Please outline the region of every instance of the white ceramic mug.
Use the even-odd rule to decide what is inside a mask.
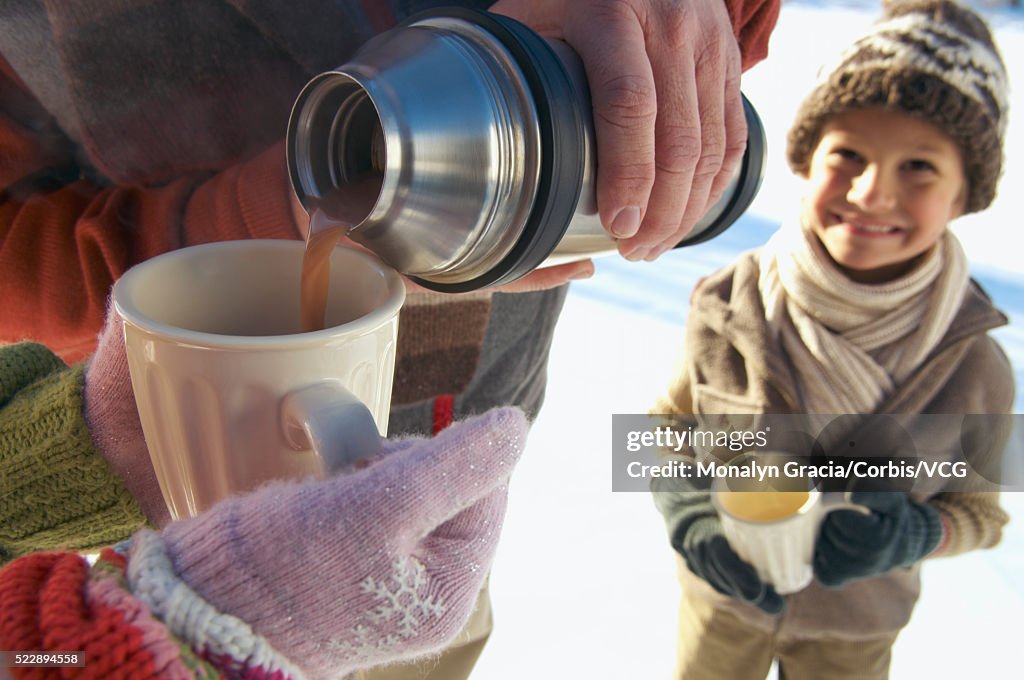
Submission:
[[[814,480],[808,476],[785,477],[786,462],[798,462],[793,457],[776,452],[743,453],[729,463],[732,468],[745,467],[764,470],[779,470],[780,477],[755,478],[719,476],[714,479],[711,487],[713,504],[719,513],[726,538],[739,557],[754,567],[760,577],[772,585],[779,594],[789,594],[804,589],[813,579],[813,554],[822,523],[827,513],[839,509],[868,513],[868,509],[849,501],[849,494],[838,492],[822,492],[814,487]]]
[[[377,451],[387,428],[393,378],[399,310],[405,299],[404,285],[397,273],[369,254],[340,246],[332,251],[325,330],[302,333],[300,319],[300,281],[304,244],[298,241],[243,240],[188,247],[150,259],[130,269],[117,282],[112,293],[116,310],[123,321],[130,374],[145,438],[164,498],[173,518],[194,516],[226,496],[248,491],[271,479],[323,476]]]

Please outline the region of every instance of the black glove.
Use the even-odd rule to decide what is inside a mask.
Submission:
[[[930,506],[913,501],[903,492],[853,492],[851,500],[872,510],[869,515],[847,510],[833,511],[824,521],[814,554],[814,571],[819,581],[828,587],[839,587],[851,581],[881,575],[893,569],[911,566],[936,548],[943,536],[943,526],[938,511]]]
[[[759,577],[754,568],[745,562],[733,551],[724,535],[719,517],[712,505],[709,491],[681,490],[666,491],[670,484],[658,484],[657,478],[651,482],[655,504],[664,517],[670,536],[671,545],[681,555],[692,572],[709,583],[716,591],[753,605],[770,614],[779,615],[785,607],[783,598]]]

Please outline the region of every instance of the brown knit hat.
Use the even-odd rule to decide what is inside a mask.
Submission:
[[[1007,101],[1006,70],[985,22],[971,10],[951,0],[891,0],[885,3],[884,15],[871,31],[843,53],[837,66],[822,79],[801,106],[788,136],[787,157],[792,170],[804,176],[809,169],[810,159],[828,119],[842,112],[860,108],[879,107],[920,117],[943,130],[957,143],[963,155],[969,191],[964,213],[982,211],[991,204],[1002,168]]]

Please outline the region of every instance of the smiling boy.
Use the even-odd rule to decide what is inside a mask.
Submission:
[[[967,257],[947,224],[961,215],[986,209],[992,201],[1002,166],[1006,108],[1006,72],[987,27],[974,12],[950,0],[887,2],[882,20],[849,48],[802,104],[788,138],[788,163],[808,184],[798,217],[785,225],[762,247],[700,282],[691,299],[683,366],[654,410],[666,414],[1009,414],[1015,388],[1008,359],[987,332],[1007,322],[968,273]],[[815,581],[804,590],[782,597],[729,547],[707,491],[654,481],[655,503],[664,516],[672,545],[681,558],[683,597],[680,615],[678,679],[762,680],[775,658],[786,680],[888,678],[892,644],[909,620],[919,593],[921,560],[995,546],[1007,519],[995,492],[955,492],[945,487],[883,493],[853,492],[854,500],[872,510],[868,515],[841,509],[826,518],[814,552]],[[982,445],[982,437],[948,443],[962,447],[969,463],[1002,448],[994,431]]]
[[[815,235],[839,269],[854,283],[877,284],[894,280],[912,270],[944,234],[948,223],[963,212],[967,186],[960,149],[942,130],[921,119],[896,111],[873,108],[843,112],[831,120],[825,127],[806,174],[810,184],[800,224]]]

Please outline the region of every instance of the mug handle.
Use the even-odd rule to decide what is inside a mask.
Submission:
[[[338,381],[323,381],[294,390],[286,395],[281,402],[280,419],[283,435],[289,446],[298,451],[312,449],[319,459],[325,476],[329,476],[381,451],[382,440],[372,414],[366,406]]]
[[[834,491],[830,492],[822,492],[821,506],[825,514],[835,510],[851,510],[861,514],[870,515],[872,511],[867,507],[852,501],[852,492],[848,491],[843,492]]]

